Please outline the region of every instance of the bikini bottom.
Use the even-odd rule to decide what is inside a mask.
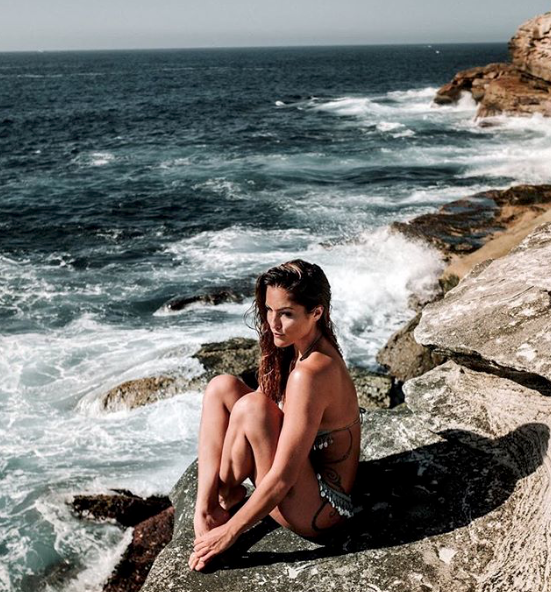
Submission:
[[[327,501],[341,516],[349,518],[360,512],[363,507],[355,507],[351,495],[344,493],[333,488],[324,480],[322,476],[318,472],[317,476],[321,497]]]

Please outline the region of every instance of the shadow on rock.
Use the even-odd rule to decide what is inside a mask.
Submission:
[[[440,433],[444,441],[374,461],[361,462],[354,492],[357,502],[364,509],[341,529],[316,540],[321,546],[313,549],[281,552],[259,551],[252,549],[264,536],[279,527],[270,519],[265,520],[241,537],[233,549],[213,564],[212,569],[239,569],[282,562],[293,563],[410,543],[435,535],[446,533],[467,525],[477,518],[486,515],[500,506],[510,497],[518,481],[534,472],[542,463],[548,449],[549,429],[545,424],[532,423],[523,425],[501,438],[489,439],[468,431],[450,430]],[[276,538],[272,533],[270,546],[277,549]]]

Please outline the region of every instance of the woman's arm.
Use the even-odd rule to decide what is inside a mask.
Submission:
[[[189,563],[191,569],[201,570],[211,558],[228,548],[245,531],[267,515],[282,501],[297,480],[308,457],[326,406],[324,383],[324,372],[315,372],[308,368],[297,369],[290,375],[286,391],[285,415],[272,467],[257,486],[250,498],[234,516],[225,524],[195,539],[194,550]]]

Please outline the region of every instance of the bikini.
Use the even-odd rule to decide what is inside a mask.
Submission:
[[[318,471],[317,476],[321,497],[325,499],[340,515],[349,518],[361,511],[362,507],[355,507],[351,495],[338,490],[332,487],[323,477]],[[319,454],[320,451],[328,447],[333,443],[333,439],[332,435],[338,432],[348,430],[357,424],[363,424],[363,417],[366,410],[360,407],[358,418],[347,426],[330,430],[324,430],[318,431],[313,445],[312,452]]]
[[[362,510],[362,508],[354,506],[351,495],[338,490],[332,487],[323,477],[320,472],[316,472],[321,497],[327,501],[341,516],[350,517]],[[358,418],[349,425],[331,430],[322,430],[317,432],[312,449],[312,453],[317,456],[322,449],[326,448],[333,443],[332,434],[343,431],[348,430],[355,425],[363,423],[363,416],[366,410],[360,406]],[[299,359],[300,362],[307,358],[323,335],[321,332],[309,346]],[[296,361],[292,360],[290,367],[290,372],[294,369]],[[314,470],[316,467],[316,457],[313,461]],[[283,407],[282,401],[279,408]]]

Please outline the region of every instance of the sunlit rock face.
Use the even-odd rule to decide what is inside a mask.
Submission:
[[[509,48],[513,64],[523,71],[527,72],[533,76],[551,82],[551,12],[549,12],[529,20],[519,27],[516,33],[509,43]]]
[[[440,301],[425,307],[419,324],[415,331],[415,340],[424,345],[431,345],[457,356],[467,356],[471,362],[494,366],[531,375],[534,380],[541,376],[546,381],[551,380],[551,224],[544,224],[538,228],[505,257],[480,264]]]
[[[363,455],[356,487],[356,502],[364,508],[340,535],[331,536],[328,545],[307,541],[265,519],[242,537],[231,551],[218,560],[207,573],[190,572],[185,566],[193,545],[192,515],[196,486],[196,465],[191,466],[172,493],[176,511],[175,537],[157,559],[144,587],[143,592],[252,591],[371,590],[394,592],[437,590],[451,592],[516,592],[523,589],[543,590],[549,563],[547,553],[549,493],[549,468],[546,463],[551,417],[551,401],[538,392],[494,375],[465,369],[453,362],[449,362],[405,384],[407,409],[369,412],[363,434]]]

